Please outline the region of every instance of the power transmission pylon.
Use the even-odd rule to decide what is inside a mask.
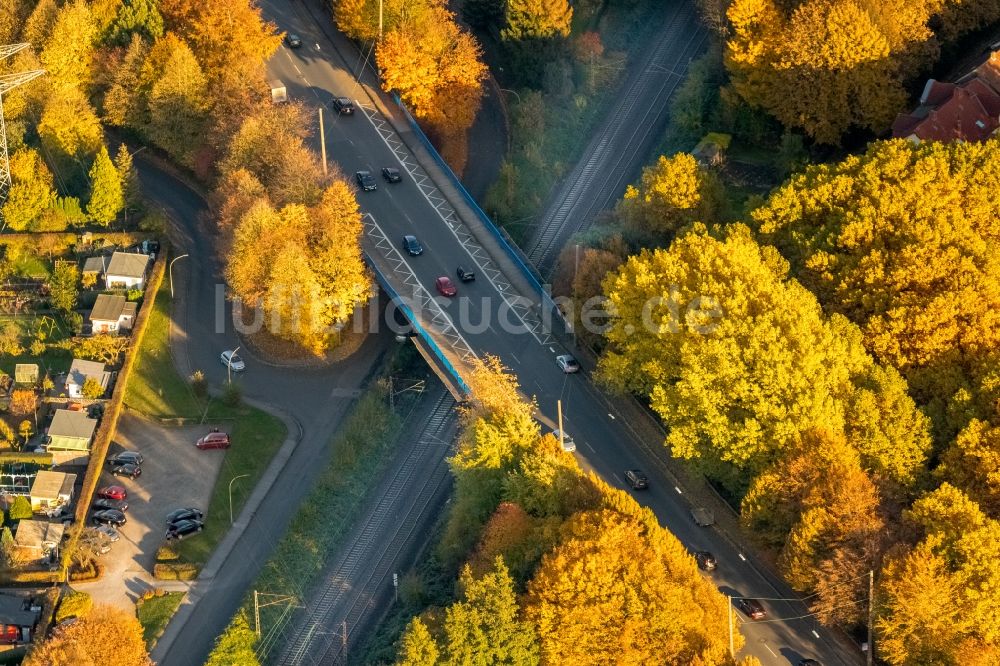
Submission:
[[[10,166],[7,145],[7,139],[3,108],[3,94],[14,88],[27,82],[45,73],[42,69],[0,76],[0,206],[6,200],[11,184]],[[30,43],[17,43],[19,44],[0,45],[0,60],[5,59],[30,46]]]

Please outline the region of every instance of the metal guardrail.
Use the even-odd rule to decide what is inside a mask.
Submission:
[[[451,377],[462,392],[466,395],[471,395],[471,390],[462,378],[460,374],[447,358],[428,332],[421,325],[412,310],[400,296],[381,272],[372,258],[364,251],[364,257],[366,262],[376,276],[380,284],[396,305],[404,314],[415,330],[427,344],[431,351]]]
[[[509,243],[499,229],[468,192],[457,176],[436,150],[398,95],[393,93],[393,98],[398,106],[405,116],[413,131],[423,144],[428,152],[463,197],[469,206],[508,256],[523,274],[551,312],[561,318],[561,313],[549,294],[543,287],[536,275]]]

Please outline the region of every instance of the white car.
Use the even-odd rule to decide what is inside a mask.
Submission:
[[[576,359],[572,355],[564,354],[556,357],[556,361],[562,372],[567,374],[579,372],[580,366]]]
[[[230,368],[234,372],[240,372],[245,370],[245,362],[232,350],[223,351],[220,358],[222,364]]]
[[[567,452],[573,452],[577,449],[574,440],[567,434],[563,432],[562,435],[562,449]],[[556,429],[551,432],[552,436],[556,438],[557,441],[560,441],[560,430]]]
[[[118,541],[120,537],[118,531],[114,527],[107,525],[101,525],[94,528],[93,529],[104,537],[109,541],[113,543]]]

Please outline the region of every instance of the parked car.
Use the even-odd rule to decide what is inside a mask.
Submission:
[[[647,489],[648,487],[648,478],[641,470],[635,469],[625,470],[625,479],[634,490]]]
[[[355,172],[355,177],[359,187],[365,192],[377,190],[377,183],[370,171],[364,170]]]
[[[122,451],[106,461],[106,464],[110,467],[123,464],[131,464],[140,465],[144,462],[144,458],[140,453],[133,451]]]
[[[113,527],[109,525],[101,525],[93,528],[95,531],[112,543],[117,542],[120,538],[118,531]]]
[[[696,524],[702,527],[707,527],[714,524],[714,514],[711,510],[701,507],[696,507],[691,510],[691,514]]]
[[[556,356],[557,364],[563,373],[570,374],[579,372],[580,368],[579,364],[573,356],[568,354]]]
[[[124,487],[116,485],[112,485],[101,488],[97,492],[97,496],[103,498],[119,500],[123,500],[127,498],[127,493]]]
[[[398,169],[391,167],[383,167],[382,172],[383,178],[389,183],[398,183],[402,180],[400,172]]]
[[[762,605],[758,600],[749,598],[735,598],[733,601],[737,608],[748,617],[751,619],[756,620],[766,617],[766,612]]]
[[[228,449],[231,445],[230,434],[216,431],[208,434],[197,440],[196,447],[203,450],[208,449]]]
[[[423,248],[416,237],[412,235],[405,235],[403,238],[403,249],[411,256],[417,256],[423,254]]]
[[[188,536],[202,531],[203,527],[203,523],[196,520],[183,520],[172,524],[167,528],[166,537],[167,540],[182,539]]]
[[[134,479],[142,475],[141,467],[132,463],[124,463],[112,467],[111,473],[117,477],[126,477]]]
[[[297,34],[289,33],[285,35],[284,41],[287,46],[292,49],[296,49],[302,47],[302,40]]]
[[[124,500],[118,500],[103,498],[98,498],[93,501],[91,508],[94,510],[103,510],[112,509],[124,512],[128,510],[128,503]]]
[[[714,555],[708,551],[697,551],[694,555],[699,568],[706,571],[712,571],[716,569],[717,565],[717,561]]]
[[[457,288],[448,276],[441,276],[435,279],[435,286],[437,290],[442,296],[453,297],[457,295]]]
[[[456,272],[458,277],[460,281],[465,282],[470,282],[475,280],[475,273],[461,265],[459,265]]]
[[[203,512],[195,508],[179,508],[169,513],[166,518],[166,523],[168,527],[173,524],[187,520],[203,521]]]
[[[223,365],[228,367],[234,372],[241,372],[245,370],[245,363],[235,352],[235,350],[226,350],[221,353],[220,360]]]
[[[125,514],[117,510],[109,509],[96,512],[92,515],[92,520],[95,524],[104,525],[108,525],[116,527],[120,527],[127,522]]]
[[[551,433],[554,438],[558,441],[560,441],[560,434],[562,434],[562,449],[567,452],[573,452],[577,449],[574,440],[569,435],[564,432],[562,432],[558,429],[554,429]]]
[[[353,103],[349,98],[343,97],[335,97],[332,101],[332,109],[341,115],[354,115],[354,107]]]

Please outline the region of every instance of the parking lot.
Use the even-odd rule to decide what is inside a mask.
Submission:
[[[195,507],[205,511],[225,453],[221,450],[198,450],[193,443],[212,428],[212,424],[186,427],[166,427],[127,413],[122,416],[109,458],[123,450],[139,451],[144,458],[141,476],[135,480],[115,477],[105,470],[99,486],[120,485],[128,491],[127,523],[120,530],[121,539],[100,559],[106,570],[101,580],[91,583],[74,584],[75,588],[93,595],[95,603],[107,603],[131,610],[138,594],[156,583],[151,575],[157,549],[164,543],[166,514],[177,507]]]

